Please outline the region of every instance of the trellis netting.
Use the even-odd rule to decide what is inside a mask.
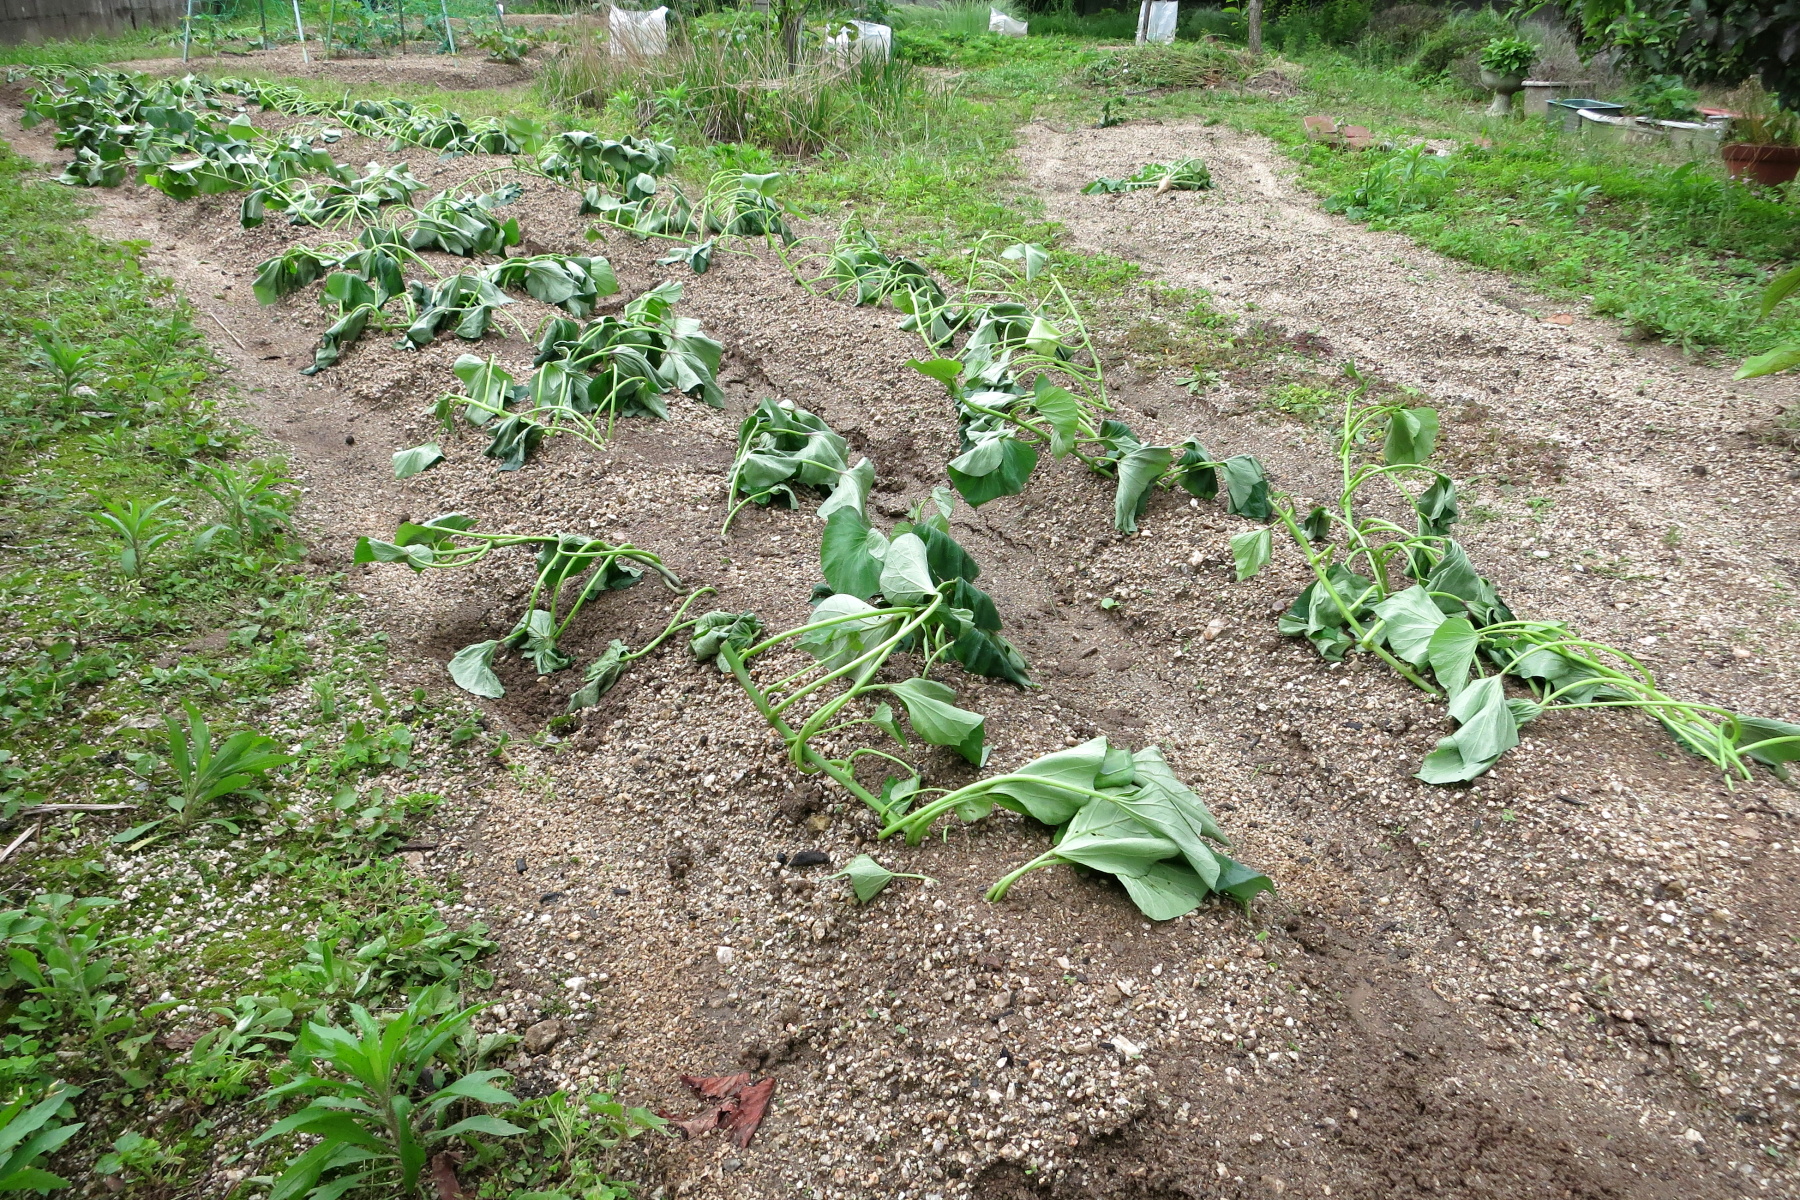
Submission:
[[[1175,40],[1178,14],[1178,0],[1142,0],[1137,40],[1138,44],[1151,43],[1169,44]]]
[[[1014,37],[1023,37],[1027,35],[1028,23],[1017,20],[998,10],[990,8],[989,32]]]
[[[614,6],[609,12],[608,25],[610,51],[613,56],[630,55],[642,57],[660,56],[667,51],[667,6],[648,11],[629,11]]]
[[[870,58],[881,61],[892,59],[892,28],[886,25],[858,20],[852,20],[845,23],[837,32],[826,39],[825,45],[828,56],[847,64]]]

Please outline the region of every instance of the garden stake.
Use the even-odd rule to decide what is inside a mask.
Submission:
[[[299,0],[293,0],[293,9],[296,26],[297,38],[301,47],[304,63],[310,64],[310,57],[307,50],[299,3]]]
[[[263,49],[268,49],[268,35],[266,9],[266,0],[258,0],[259,18],[261,29],[261,40]]]
[[[458,53],[456,47],[447,9],[447,0],[440,0],[440,5],[444,27],[445,38],[448,46],[449,53],[454,56]]]
[[[191,31],[193,0],[187,0],[186,15],[184,22],[184,35],[182,60],[184,64],[188,62],[189,56],[189,48],[191,40]]]
[[[333,43],[335,23],[335,0],[330,0],[328,11],[328,24],[325,45],[325,56],[329,61],[333,56]]]
[[[404,0],[396,0],[396,9],[399,28],[400,50],[403,57],[406,53],[406,33],[404,19]]]

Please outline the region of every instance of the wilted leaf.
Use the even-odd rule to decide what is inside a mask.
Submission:
[[[392,456],[394,477],[397,481],[418,474],[444,460],[444,456],[439,446],[435,443],[428,443],[396,452]]]
[[[1232,536],[1230,542],[1237,580],[1242,582],[1256,575],[1272,558],[1272,531],[1265,527],[1257,530],[1241,532]]]
[[[736,1108],[730,1114],[728,1124],[734,1144],[741,1149],[748,1146],[765,1116],[775,1085],[774,1078],[767,1078],[747,1088],[739,1095]]]
[[[489,640],[468,646],[457,652],[448,664],[449,673],[454,682],[464,690],[484,698],[498,698],[504,695],[504,688],[492,667],[493,657],[499,645],[498,640]]]

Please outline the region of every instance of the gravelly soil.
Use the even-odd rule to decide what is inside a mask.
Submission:
[[[1059,871],[1035,874],[997,907],[980,899],[989,881],[1045,848],[1044,835],[1005,813],[917,848],[868,845],[869,819],[792,768],[734,685],[675,648],[640,662],[567,742],[526,743],[573,683],[512,674],[488,721],[515,736],[502,769],[428,768],[451,803],[439,847],[418,869],[459,875],[505,947],[494,1022],[524,1028],[549,1012],[568,1016],[561,1043],[513,1063],[528,1091],[627,1067],[634,1095],[672,1112],[689,1104],[674,1075],[749,1066],[778,1078],[773,1115],[748,1151],[710,1140],[658,1147],[650,1168],[663,1194],[712,1197],[1363,1195],[1677,1197],[1791,1194],[1795,975],[1792,795],[1770,782],[1729,791],[1642,719],[1573,713],[1532,725],[1499,769],[1469,789],[1429,789],[1409,776],[1448,722],[1385,668],[1330,667],[1273,631],[1305,568],[1286,556],[1253,584],[1231,584],[1225,541],[1236,521],[1161,495],[1132,539],[1112,534],[1107,484],[1067,464],[955,524],[1043,687],[1032,693],[946,675],[987,719],[997,769],[1100,732],[1135,745],[1157,742],[1218,813],[1242,857],[1279,881],[1250,918],[1222,906],[1152,928],[1114,887]],[[1506,284],[1322,215],[1289,184],[1268,146],[1214,129],[1152,126],[1068,133],[1034,125],[1021,153],[1027,178],[1077,236],[1300,332],[1450,409],[1445,449],[1493,511],[1465,540],[1515,608],[1637,646],[1676,691],[1794,720],[1792,462],[1746,436],[1778,392],[1729,394],[1725,377],[1619,341],[1605,325],[1547,328]],[[806,512],[749,512],[722,545],[716,534],[736,419],[762,395],[784,396],[822,415],[878,465],[874,511],[891,520],[940,480],[955,426],[939,392],[903,366],[919,349],[892,316],[810,294],[765,254],[724,255],[682,302],[727,349],[727,412],[678,401],[667,424],[631,421],[604,454],[562,441],[516,475],[492,472],[473,438],[446,443],[447,464],[399,484],[388,479],[388,454],[424,439],[460,342],[405,354],[372,335],[314,382],[295,375],[323,323],[310,292],[258,312],[248,291],[252,266],[295,235],[285,224],[240,231],[230,198],[185,204],[127,187],[97,196],[101,232],[151,241],[148,258],[242,341],[217,340],[263,426],[293,447],[320,561],[344,565],[353,538],[432,511],[469,510],[488,528],[602,530],[662,552],[679,573],[780,628],[803,619],[819,527]],[[1317,431],[1258,415],[1267,365],[1230,373],[1201,397],[1121,361],[1114,392],[1140,433],[1261,455],[1279,485],[1309,496],[1329,486],[1331,459]],[[360,568],[351,581],[395,640],[397,682],[441,687],[447,653],[512,626],[529,567],[497,556],[464,580]],[[1117,199],[1075,195],[1101,168],[1180,152],[1207,157],[1217,192]],[[898,884],[865,910],[822,868],[786,870],[774,856],[805,847],[841,863],[862,849],[938,882]],[[640,645],[673,605],[648,584],[594,604],[573,647],[588,659],[615,635]],[[517,210],[531,249],[591,253],[570,195],[534,183]],[[603,245],[630,296],[664,276],[656,248],[611,235]],[[340,159],[407,158],[435,187],[492,166],[347,143]],[[39,158],[53,153],[8,113],[0,133]],[[480,350],[523,366],[525,341],[491,334]],[[965,778],[966,767],[930,760],[936,783]]]

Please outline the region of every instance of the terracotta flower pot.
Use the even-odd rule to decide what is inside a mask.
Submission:
[[[1722,146],[1722,154],[1730,176],[1737,178],[1749,178],[1767,186],[1777,186],[1792,180],[1800,173],[1800,147],[1749,143],[1730,143]]]

